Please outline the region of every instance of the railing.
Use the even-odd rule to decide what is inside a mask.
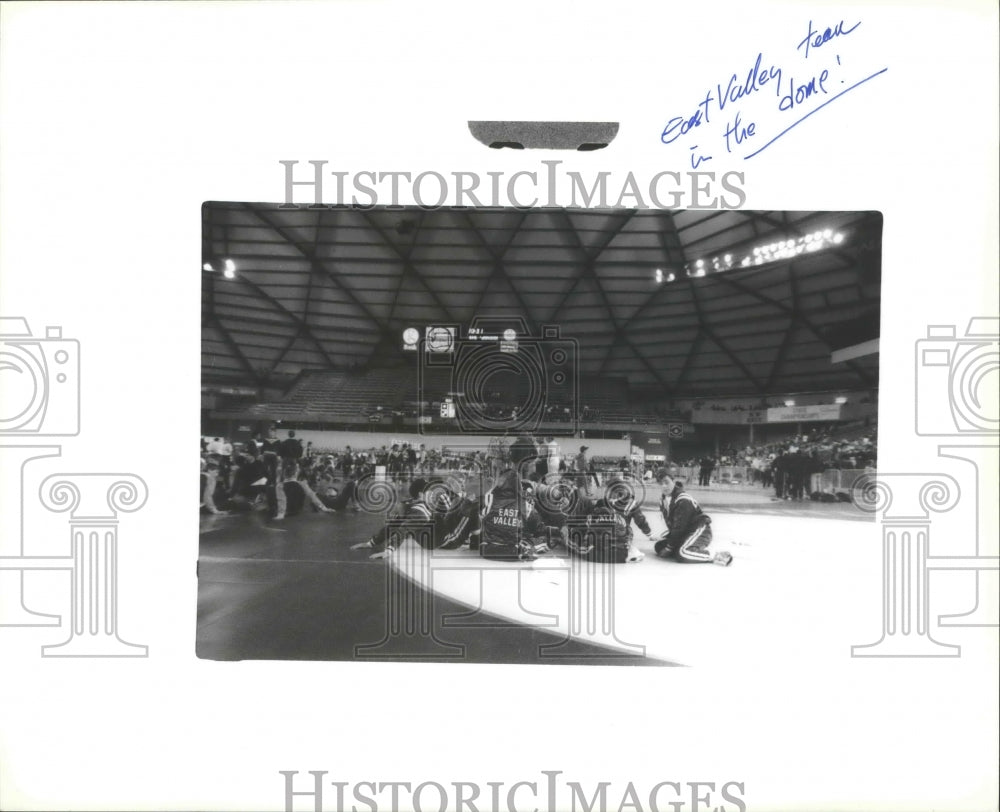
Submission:
[[[812,475],[810,485],[812,491],[819,491],[825,493],[850,492],[855,482],[866,473],[866,469],[829,469],[821,473]]]
[[[751,474],[751,468],[743,466],[717,466],[712,469],[710,481],[714,483],[735,485],[748,484],[752,483]],[[682,467],[677,469],[680,477],[691,484],[696,484],[700,476],[700,467]]]

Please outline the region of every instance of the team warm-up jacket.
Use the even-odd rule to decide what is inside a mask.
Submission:
[[[624,510],[617,508],[606,500],[601,498],[593,507],[588,518],[591,528],[610,528],[612,532],[604,539],[592,556],[596,560],[622,564],[627,558],[633,537],[632,526],[633,522],[647,536],[651,534],[650,525],[638,505],[634,505]]]
[[[689,538],[700,527],[710,524],[711,520],[702,510],[696,500],[679,485],[672,490],[669,506],[661,505],[661,511],[669,531],[668,535],[657,544],[658,548],[661,543],[675,550],[680,548],[685,540]]]
[[[394,550],[401,539],[412,534],[418,544],[427,549],[455,549],[467,542],[473,550],[479,545],[480,523],[478,503],[463,497],[456,497],[454,502],[449,508],[433,509],[420,499],[405,502],[396,522],[386,525],[369,541],[369,545],[376,548],[387,547]],[[393,539],[387,544],[390,527],[394,533],[399,533],[399,539]],[[432,525],[432,532],[427,534],[428,522]]]
[[[651,529],[647,520],[638,505],[634,505],[629,510],[623,511],[617,511],[622,515],[629,530],[629,534],[631,538],[631,524],[633,523],[647,536],[651,534]],[[601,500],[598,504],[599,506],[605,501]]]
[[[526,542],[544,534],[544,525],[535,512],[529,510],[521,493],[519,480],[515,471],[511,469],[501,474],[496,486],[483,496],[481,551],[482,557],[509,559],[518,559],[521,555],[521,549]]]

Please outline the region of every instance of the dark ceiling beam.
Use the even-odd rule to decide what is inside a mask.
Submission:
[[[225,344],[239,363],[240,367],[248,373],[256,386],[260,386],[266,382],[259,373],[258,371],[244,354],[227,329],[217,317],[213,313],[210,317],[206,326],[216,329],[221,335]]]
[[[727,215],[729,210],[720,210],[699,219],[693,220],[686,225],[679,227],[674,222],[673,229],[679,234],[690,229],[700,227],[714,219]],[[671,214],[671,220],[673,215],[668,211],[661,210],[659,213]]]
[[[277,369],[288,353],[302,334],[302,329],[300,325],[290,337],[288,341],[281,350],[266,374],[269,378]],[[315,274],[309,273],[307,277],[308,283],[301,319],[301,324],[308,323],[309,309],[313,294]],[[322,225],[323,209],[317,209],[316,214],[315,232],[312,249],[314,256],[317,250],[317,244]]]
[[[666,389],[666,383],[658,370],[652,366],[647,357],[633,345],[619,323],[595,269],[595,261],[623,230],[635,214],[635,209],[628,212],[614,230],[599,244],[587,250],[566,211],[559,210],[573,236],[577,247],[583,257],[582,270],[578,280],[587,276],[591,278],[599,295],[608,319],[614,331],[614,335],[597,373],[598,376],[602,376],[617,342],[627,347],[646,369],[654,381]]]
[[[389,321],[391,324],[395,315],[396,308],[402,287],[407,275],[405,272],[400,274],[393,293],[389,317]],[[406,252],[406,262],[412,261],[412,255],[416,243],[416,239],[426,215],[426,210],[421,209],[418,222],[413,231],[413,235]]]
[[[762,391],[761,384],[758,380],[749,370],[743,362],[718,336],[709,325],[708,320],[702,306],[698,292],[698,287],[695,283],[696,277],[690,276],[687,281],[692,302],[699,321],[699,334],[712,340],[731,360],[757,390]],[[686,249],[681,241],[673,217],[668,217],[669,228],[674,229],[674,233],[682,247],[681,255],[686,264],[688,260]],[[676,382],[673,391],[677,389]]]
[[[595,252],[588,251],[583,245],[578,233],[575,229],[572,221],[565,210],[560,210],[568,225],[563,231],[569,231],[572,235],[585,264],[597,262],[600,254],[621,231],[628,222],[633,218],[637,210],[629,210],[616,228],[612,231],[601,249]],[[573,292],[584,273],[584,266],[580,265],[578,271],[548,319],[551,322],[555,322],[559,314]]]
[[[530,210],[521,211],[521,216],[509,235],[502,248],[500,256],[503,260],[519,233],[521,228],[530,214]],[[485,279],[485,283],[482,288],[472,312],[476,314],[481,308],[489,290],[495,274],[495,266],[493,270]],[[563,277],[553,277],[561,280]]]
[[[421,285],[444,315],[449,322],[458,322],[450,310],[440,299],[436,291],[431,288],[424,277],[416,271],[407,254],[398,248],[384,231],[371,217],[368,211],[359,211],[361,215],[371,228],[382,240],[385,246],[395,253],[402,265],[404,276],[408,275]]]
[[[674,383],[671,391],[680,391],[684,385],[688,375],[692,366],[692,360],[698,353],[703,342],[704,335],[700,326],[698,327],[690,348],[686,355],[681,369]]]
[[[252,291],[286,317],[296,329],[309,338],[326,361],[332,364],[321,342],[309,331],[307,326],[298,315],[283,305],[280,301],[273,297],[262,288],[242,274],[238,273],[232,281]]]
[[[241,315],[220,314],[216,316],[220,319],[226,318],[231,321],[238,318],[238,327],[231,327],[230,331],[238,335],[241,345],[245,348],[255,347],[272,352],[278,347],[273,340],[281,337],[266,329],[268,325],[274,327],[274,322],[247,319]],[[344,348],[356,349],[356,345],[359,339],[352,330],[352,334],[341,337],[331,337],[325,340],[331,347],[330,351],[336,354],[344,354]],[[251,342],[253,338],[271,339],[270,343],[266,341],[257,343]],[[263,325],[263,329],[254,329],[247,325]],[[377,332],[371,335],[363,335],[364,339],[377,336]]]
[[[832,350],[820,329],[804,313],[781,302],[751,289],[724,273],[713,277],[724,284],[734,288],[764,303],[774,307],[791,317],[792,321],[798,323],[810,331],[832,354]],[[861,380],[864,385],[869,387],[875,385],[874,379],[858,364],[853,361],[848,361],[847,365]],[[862,304],[862,301],[849,306],[856,306]]]
[[[375,346],[366,362],[370,366],[380,359],[387,357],[391,358],[398,346],[401,337],[389,331],[380,330]],[[407,276],[405,269],[399,275],[392,296],[387,324],[392,324],[395,318],[402,288]],[[418,236],[423,226],[427,213],[427,209],[420,209],[416,225],[413,230],[409,244],[406,249],[406,261],[411,261]],[[381,292],[382,288],[374,288],[370,290],[377,290]],[[410,305],[411,309],[415,309],[415,305]]]
[[[672,213],[664,212],[658,219],[664,222],[660,232],[660,241],[666,260],[670,263],[672,250],[676,250],[680,260],[679,268],[687,267],[688,259],[685,248]],[[693,300],[698,318],[698,326],[692,345],[687,354],[681,369],[672,385],[665,386],[665,394],[672,399],[684,384],[692,366],[692,360],[700,350],[705,334],[705,327],[704,320],[696,301]],[[634,322],[639,313],[654,299],[659,291],[656,291],[631,317]],[[669,245],[667,241],[668,232],[673,238],[675,246]],[[690,292],[694,298],[694,289],[689,280]],[[664,287],[673,283],[665,283]]]
[[[527,216],[528,212],[524,212],[521,218],[504,246],[499,250],[495,250],[485,238],[465,211],[460,211],[455,213],[466,223],[467,227],[475,236],[486,253],[489,261],[493,263],[493,270],[484,289],[484,294],[494,278],[503,278],[514,295],[520,307],[524,314],[530,335],[536,336],[541,334],[537,320],[520,293],[517,287],[507,274],[504,259],[505,254]],[[480,306],[484,298],[481,294],[479,301]]]
[[[343,284],[342,280],[326,266],[325,261],[312,254],[301,246],[295,238],[284,228],[278,224],[272,222],[261,212],[257,210],[250,204],[242,204],[243,208],[270,228],[280,236],[302,256],[309,262],[309,272],[322,274],[347,296],[351,303],[381,329],[388,330],[388,324],[361,301],[352,289]],[[306,324],[306,331],[315,342],[310,333]],[[399,353],[402,358],[403,352],[400,347]]]
[[[679,264],[682,269],[688,262],[683,243],[680,239],[671,211],[658,212],[658,220],[661,224],[660,237],[660,248],[662,252],[661,258],[669,266],[674,263],[670,252],[676,250],[680,258]],[[653,290],[648,297],[630,316],[630,321],[633,321],[659,299],[666,295],[668,291],[676,289],[674,283],[662,283],[659,287]],[[676,249],[667,244],[666,237],[667,232],[673,237],[676,244]]]
[[[797,298],[797,287],[795,279],[794,265],[790,263],[788,267],[788,283],[791,290],[793,303],[792,308],[794,314],[790,316],[788,327],[783,336],[773,363],[764,389],[768,392],[777,379],[800,318],[802,317]]]
[[[713,341],[730,359],[744,375],[758,393],[763,394],[764,390],[760,382],[749,370],[739,357],[735,355],[717,335],[707,326],[703,325],[700,330],[705,336]]]

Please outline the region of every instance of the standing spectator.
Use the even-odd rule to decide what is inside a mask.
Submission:
[[[296,439],[295,430],[289,430],[287,439],[281,442],[278,449],[278,454],[280,458],[283,471],[282,476],[282,481],[295,479],[299,463],[304,453],[301,441]]]
[[[588,475],[592,480],[595,487],[599,488],[601,485],[600,479],[598,473],[597,466],[593,458],[588,458],[587,467],[588,471]],[[589,489],[589,483],[588,485],[588,491]]]
[[[233,447],[228,438],[222,438],[219,447],[219,475],[224,489],[228,492],[231,485],[231,469],[233,461]]]
[[[536,447],[535,474],[536,481],[543,482],[548,472],[548,448],[545,442],[534,437],[533,441]]]
[[[709,457],[705,457],[700,460],[699,479],[699,485],[707,487],[710,486],[711,476],[715,466],[715,462],[714,458]]]
[[[560,469],[560,452],[559,445],[551,435],[545,439],[547,462],[547,472],[550,474],[558,474]]]
[[[798,501],[802,499],[807,477],[808,460],[797,447],[793,447],[791,454],[787,458],[788,494],[792,500]]]
[[[387,459],[387,470],[390,481],[395,482],[399,481],[402,470],[402,455],[398,444],[393,444],[389,452]]]
[[[774,459],[771,466],[772,470],[776,497],[779,499],[787,499],[788,485],[788,458],[783,450]]]
[[[592,464],[586,453],[590,446],[582,445],[575,461],[574,469],[576,473],[577,485],[586,495],[591,495],[590,481]]]
[[[349,478],[351,474],[354,461],[351,446],[346,446],[344,454],[341,460],[341,469],[345,478]]]
[[[214,515],[221,513],[215,502],[215,498],[218,481],[218,459],[211,455],[201,457],[201,508]]]
[[[405,462],[404,460],[405,472],[409,480],[413,479],[415,475],[419,461],[417,452],[410,443],[404,445],[405,453]]]
[[[269,430],[267,437],[262,444],[262,457],[267,475],[267,487],[275,489],[277,506],[276,519],[284,519],[286,506],[286,493],[279,483],[283,481],[279,454],[281,443],[277,438],[275,429],[273,425]]]

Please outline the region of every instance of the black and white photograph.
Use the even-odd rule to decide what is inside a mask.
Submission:
[[[849,548],[852,523],[874,521],[856,502],[877,470],[882,215],[878,212],[304,207],[208,202],[202,208],[203,228],[198,655],[212,659],[420,659],[490,663],[710,665],[738,652],[767,659],[827,606],[823,590],[806,597],[793,573],[804,564],[828,569],[831,547]],[[775,608],[795,602],[796,616],[775,621]]]
[[[0,810],[31,812],[995,812],[1000,786],[1000,502],[1000,188],[1000,8],[990,0],[808,4],[733,0],[474,4],[457,0],[164,0],[154,3],[10,0],[0,4]]]

